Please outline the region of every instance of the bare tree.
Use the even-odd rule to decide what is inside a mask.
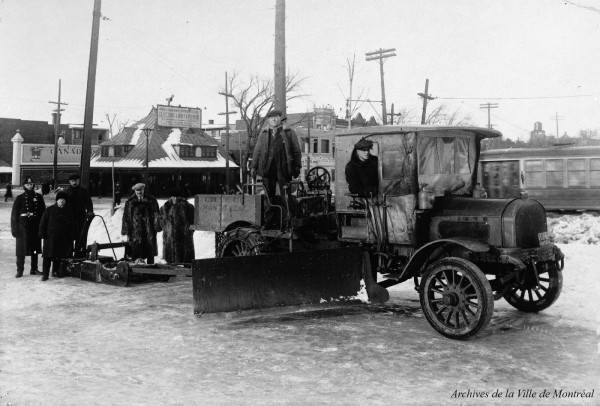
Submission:
[[[130,120],[120,121],[118,117],[116,113],[111,114],[109,113],[105,113],[105,116],[109,126],[109,137],[111,138],[116,134],[120,133],[126,126]]]
[[[245,174],[247,157],[252,150],[258,136],[265,123],[265,118],[269,111],[273,110],[274,98],[274,86],[272,80],[256,75],[251,76],[248,81],[243,81],[237,73],[233,73],[228,79],[229,95],[234,105],[238,110],[246,128],[248,139],[246,146],[246,152],[240,160],[244,178]],[[305,96],[297,92],[305,78],[301,78],[296,74],[292,74],[288,73],[286,77],[286,102]],[[221,92],[225,92],[224,88]]]
[[[425,124],[434,125],[461,126],[472,126],[472,118],[469,114],[463,116],[459,109],[452,112],[448,109],[447,105],[441,104],[430,111],[427,115],[426,119]]]
[[[399,114],[397,118],[392,117],[393,121],[392,124],[400,125],[403,124],[408,124],[417,120],[418,114],[416,107],[402,107],[398,113]]]
[[[351,119],[357,111],[361,108],[364,103],[363,97],[366,97],[364,89],[361,88],[357,97],[358,103],[353,106],[352,102],[354,101],[353,96],[353,88],[355,69],[355,54],[353,54],[352,62],[347,57],[346,64],[346,69],[348,74],[349,82],[349,95],[348,98],[340,88],[340,90],[346,101],[346,113],[345,117],[349,120],[348,128],[351,128]]]

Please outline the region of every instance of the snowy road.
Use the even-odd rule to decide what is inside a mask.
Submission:
[[[538,405],[571,404],[600,405],[600,318],[599,245],[559,244],[567,256],[562,295],[554,306],[537,315],[519,313],[503,301],[495,302],[496,310],[490,326],[475,339],[465,342],[449,340],[434,332],[421,312],[417,294],[409,282],[391,290],[391,301],[385,305],[313,306],[282,313],[264,312],[232,317],[194,317],[191,278],[177,277],[166,283],[143,284],[124,289],[67,278],[41,283],[38,277],[14,278],[15,265],[14,244],[9,227],[10,203],[0,206],[0,346],[0,405],[163,404],[362,404],[515,404]],[[594,398],[565,399],[553,397],[557,390],[594,392]],[[549,397],[539,397],[547,389]]]

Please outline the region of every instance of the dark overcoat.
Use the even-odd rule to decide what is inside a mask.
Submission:
[[[354,149],[351,156],[351,160],[347,164],[345,168],[345,176],[348,184],[349,192],[353,194],[357,194],[364,197],[368,197],[372,195],[377,195],[378,191],[378,158],[369,154],[369,158],[364,161],[361,161],[356,154],[356,149]]]
[[[93,203],[89,193],[86,189],[80,186],[68,186],[65,190],[68,196],[68,203],[67,207],[69,207],[72,213],[74,224],[73,240],[78,240],[84,227],[88,215],[93,214]]]
[[[16,256],[27,256],[39,253],[41,250],[41,241],[38,236],[40,220],[45,210],[45,204],[42,195],[26,189],[24,193],[16,197],[13,206],[11,214],[11,230],[12,236],[16,238]]]
[[[73,223],[74,225],[72,214],[67,205],[62,208],[55,204],[46,209],[42,216],[39,228],[39,237],[44,240],[42,256],[52,258],[67,258],[71,257],[73,250],[73,232],[74,234]]]
[[[162,230],[159,219],[160,216],[158,203],[156,199],[150,195],[146,194],[140,199],[134,194],[125,202],[122,223],[121,235],[127,235],[131,255],[133,259],[142,258],[146,258],[158,255],[156,234]]]
[[[190,226],[194,224],[194,206],[182,198],[178,198],[174,204],[170,199],[160,208],[160,219],[163,232],[163,258],[168,263],[191,263],[195,255],[194,251],[193,232],[195,230],[190,230]]]
[[[298,139],[295,133],[292,129],[284,129],[280,126],[275,133],[281,135],[285,153],[280,157],[275,157],[268,152],[272,152],[271,145],[274,139],[270,130],[264,130],[259,135],[254,149],[251,166],[252,169],[256,169],[258,175],[264,178],[272,164],[277,165],[277,173],[282,175],[281,178],[289,181],[292,177],[296,177],[300,174],[301,164],[301,152]]]

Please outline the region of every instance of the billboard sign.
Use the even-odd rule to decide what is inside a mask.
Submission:
[[[193,128],[202,128],[202,112],[200,108],[173,107],[174,106],[157,105],[157,125],[166,127]]]

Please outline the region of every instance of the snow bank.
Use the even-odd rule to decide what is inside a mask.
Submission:
[[[552,241],[559,244],[585,244],[598,245],[600,242],[600,216],[584,213],[577,215],[557,215],[553,214],[548,216],[548,228]]]

